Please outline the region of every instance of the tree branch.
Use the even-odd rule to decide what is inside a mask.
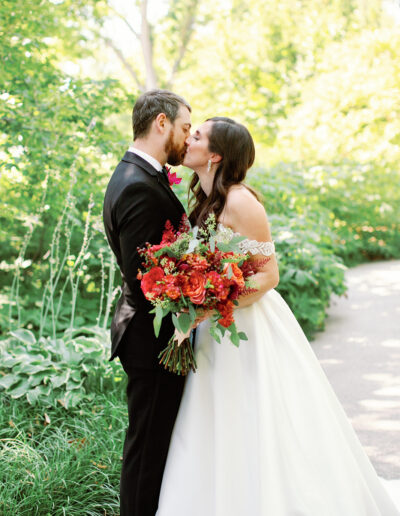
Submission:
[[[125,23],[129,29],[135,36],[140,42],[140,35],[127,20],[123,15],[116,10],[113,6],[109,5],[108,4],[109,9]]]
[[[181,33],[181,38],[180,36],[181,43],[178,50],[177,56],[172,67],[171,73],[169,78],[167,82],[167,88],[171,89],[176,75],[179,70],[180,66],[185,54],[191,37],[193,33],[193,28],[196,17],[196,12],[199,4],[199,0],[191,0],[186,12],[186,16],[182,24]]]
[[[105,41],[106,45],[114,51],[118,58],[126,69],[130,74],[136,83],[138,88],[142,93],[145,89],[143,84],[140,80],[136,72],[132,66],[127,60],[120,49],[118,48],[110,38],[99,35]]]

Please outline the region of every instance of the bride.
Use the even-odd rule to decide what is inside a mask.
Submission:
[[[212,339],[207,318],[198,325],[195,346],[197,372],[189,374],[172,438],[163,479],[157,516],[394,516],[400,514],[385,491],[300,327],[287,305],[274,289],[279,281],[278,268],[266,213],[254,192],[242,183],[254,160],[254,145],[248,129],[228,118],[216,117],[203,123],[191,137],[184,164],[195,171],[191,185],[196,200],[190,215],[191,224],[201,225],[210,213],[214,213],[219,223],[218,232],[221,239],[234,232],[247,237],[242,243],[244,253],[249,251],[257,262],[258,272],[254,277],[259,291],[241,297],[234,313],[238,330],[246,332],[248,339],[237,348],[225,337],[220,345]]]

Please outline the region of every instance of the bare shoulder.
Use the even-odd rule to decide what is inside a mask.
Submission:
[[[235,231],[249,238],[259,241],[271,241],[271,236],[267,216],[264,207],[256,198],[251,191],[247,189],[244,185],[235,185],[229,190],[225,207],[221,215],[220,220],[224,225],[230,227]]]

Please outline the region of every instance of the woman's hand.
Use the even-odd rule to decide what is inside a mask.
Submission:
[[[179,345],[187,338],[189,338],[191,331],[195,328],[202,322],[212,315],[214,312],[213,310],[209,310],[197,309],[196,312],[196,317],[189,329],[186,333],[182,333],[175,328],[175,339]],[[183,309],[182,312],[187,313],[190,311],[187,309]],[[179,319],[179,314],[177,316]]]

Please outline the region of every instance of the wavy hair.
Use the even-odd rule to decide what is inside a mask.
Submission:
[[[233,185],[240,183],[244,180],[248,169],[252,166],[255,156],[254,142],[246,127],[227,117],[214,117],[206,120],[212,122],[211,129],[208,136],[209,142],[208,147],[209,151],[219,154],[222,158],[215,173],[211,192],[208,197],[202,189],[197,174],[193,173],[189,189],[189,219],[192,225],[204,226],[204,222],[212,212],[218,220],[224,208],[229,189]],[[244,185],[259,199],[257,193],[250,187]]]

